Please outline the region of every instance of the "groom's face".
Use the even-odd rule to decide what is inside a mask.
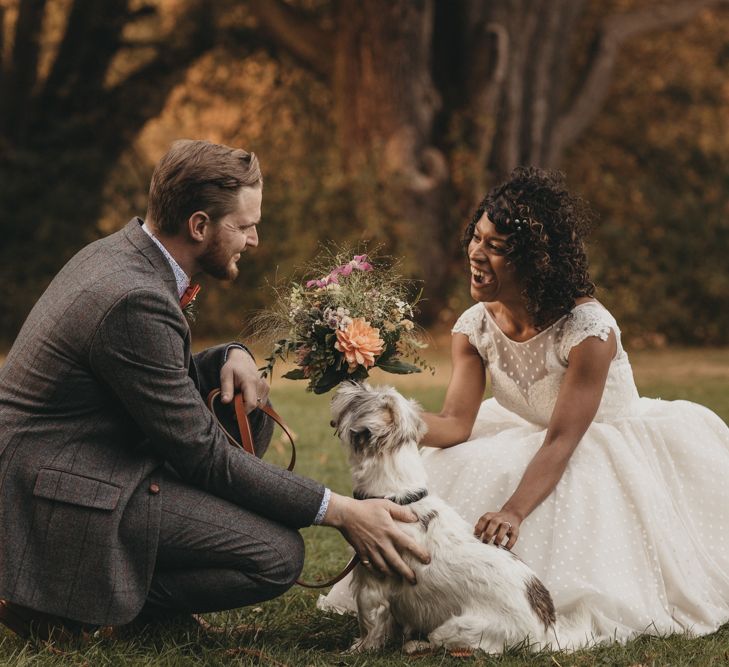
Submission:
[[[261,218],[262,187],[259,185],[254,187],[245,186],[238,193],[238,208],[211,225],[211,236],[204,251],[198,260],[201,269],[213,277],[223,280],[234,280],[239,272],[237,264],[246,248],[258,246],[258,234],[257,227]]]

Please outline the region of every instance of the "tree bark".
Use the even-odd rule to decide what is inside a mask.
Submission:
[[[333,36],[331,31],[321,27],[316,18],[294,8],[280,0],[250,0],[250,8],[256,16],[263,31],[267,33],[303,65],[326,79],[331,79],[333,72],[332,62]]]
[[[440,109],[441,100],[432,78],[432,41],[434,0],[342,0],[335,5],[334,23],[336,29],[330,32],[305,19],[303,31],[294,29],[294,11],[279,1],[261,0],[250,5],[267,34],[299,62],[308,62],[313,70],[326,76],[332,88],[334,104],[333,112],[342,167],[354,189],[369,190],[364,198],[372,205],[352,212],[368,238],[387,243],[388,251],[403,256],[407,268],[418,278],[426,274],[437,283],[446,271],[449,263],[441,238],[448,170],[443,153],[433,142],[435,116]],[[418,234],[403,234],[402,230],[416,221]],[[313,39],[319,48],[315,55],[309,48]]]

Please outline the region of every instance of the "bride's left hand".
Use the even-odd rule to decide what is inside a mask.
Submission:
[[[518,540],[521,521],[519,517],[513,512],[503,510],[498,512],[488,512],[481,516],[476,525],[474,531],[475,536],[485,543],[492,543],[498,545],[503,545],[506,549],[511,549]],[[504,540],[508,538],[508,540],[504,545]]]

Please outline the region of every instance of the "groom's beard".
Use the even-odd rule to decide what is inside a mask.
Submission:
[[[200,266],[203,271],[209,275],[220,280],[233,280],[238,276],[239,270],[232,258],[240,253],[231,253],[224,245],[221,240],[219,231],[213,238],[208,247],[198,260]]]

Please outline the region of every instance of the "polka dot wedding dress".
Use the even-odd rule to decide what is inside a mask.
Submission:
[[[469,441],[447,449],[424,448],[423,453],[431,492],[442,496],[473,526],[484,512],[498,510],[513,493],[527,465],[540,446],[566,369],[569,350],[591,335],[606,341],[611,328],[618,338],[618,349],[609,371],[602,401],[592,424],[577,447],[557,488],[523,523],[515,552],[535,570],[552,594],[558,611],[567,614],[578,606],[589,611],[590,621],[584,632],[596,641],[615,639],[623,641],[641,633],[660,634],[688,632],[698,635],[712,632],[729,619],[729,429],[718,416],[702,406],[684,401],[665,401],[639,397],[615,319],[598,303],[586,302],[526,342],[514,342],[501,331],[481,302],[461,315],[452,331],[465,334],[482,357],[491,375],[494,398],[483,401]],[[351,612],[355,610],[346,579],[320,600],[319,607]]]

